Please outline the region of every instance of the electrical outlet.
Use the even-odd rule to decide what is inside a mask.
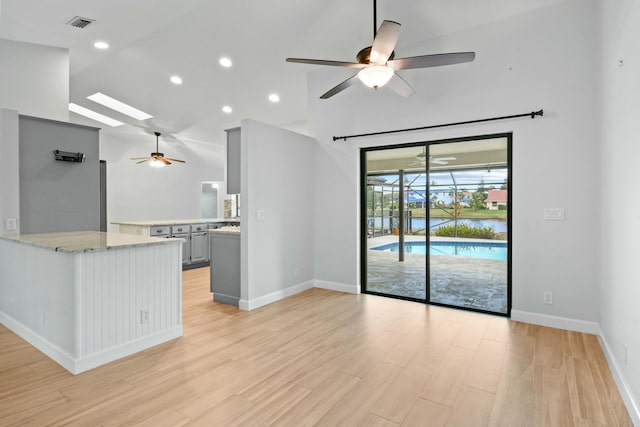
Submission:
[[[551,304],[553,303],[552,298],[552,292],[546,291],[545,291],[543,295],[544,304]]]
[[[7,231],[11,231],[16,230],[17,226],[17,222],[16,218],[7,218],[6,221],[6,225],[5,227]]]
[[[265,218],[265,213],[263,209],[257,209],[256,212],[256,220],[261,221],[263,221]]]
[[[544,208],[543,213],[543,219],[546,221],[564,221],[565,219],[565,212],[564,208]]]
[[[623,345],[622,360],[625,366],[626,365],[628,364],[628,350],[627,345]]]
[[[299,269],[297,268],[295,268],[293,272],[294,276],[294,278],[298,278],[299,274]]]
[[[46,324],[46,311],[43,309],[41,313],[41,321],[43,326],[47,325]]]
[[[149,310],[147,309],[141,309],[140,312],[140,323],[143,324],[148,323],[149,321]]]

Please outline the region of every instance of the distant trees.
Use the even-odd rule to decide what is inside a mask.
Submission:
[[[488,189],[485,186],[484,180],[481,178],[477,189],[473,194],[472,192],[472,197],[470,203],[469,202],[470,207],[474,210],[483,209],[486,207],[485,202],[487,198],[488,192],[487,194]]]

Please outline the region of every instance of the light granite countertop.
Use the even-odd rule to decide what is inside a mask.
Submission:
[[[239,235],[240,233],[240,227],[238,226],[227,226],[215,229],[210,229],[207,231],[211,234],[230,234]]]
[[[15,235],[11,236],[0,236],[0,239],[14,241],[24,244],[43,248],[65,253],[74,253],[94,251],[103,251],[111,249],[138,246],[146,246],[173,243],[184,239],[172,238],[160,238],[129,234],[108,233],[93,231],[80,231],[78,232],[69,232]]]
[[[240,218],[200,218],[198,219],[186,219],[164,220],[142,221],[114,221],[110,223],[120,225],[149,226],[162,226],[194,224],[217,223],[240,223]]]

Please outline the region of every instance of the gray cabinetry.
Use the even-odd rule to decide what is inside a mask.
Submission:
[[[191,234],[191,262],[194,263],[201,262],[205,262],[209,260],[209,247],[208,240],[206,232],[197,232]]]
[[[150,228],[150,236],[155,237],[169,237],[171,233],[171,230],[169,226],[155,226]]]
[[[210,263],[211,267],[210,272],[211,277],[210,285],[214,300],[220,302],[237,306],[239,305],[241,272],[240,271],[240,233],[215,231],[210,233],[211,259]]]
[[[241,128],[226,129],[227,135],[227,194],[240,194],[241,190]]]
[[[191,257],[190,232],[190,225],[177,225],[175,226],[171,226],[171,237],[175,238],[179,238],[183,239],[182,246],[182,261],[183,265],[190,263]]]

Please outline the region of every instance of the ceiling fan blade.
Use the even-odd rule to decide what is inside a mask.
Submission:
[[[313,59],[295,58],[286,58],[286,62],[300,63],[307,64],[319,65],[334,66],[346,67],[355,68],[363,68],[367,66],[367,64],[363,64],[351,62],[338,61],[326,60]]]
[[[395,72],[390,81],[385,85],[401,96],[406,97],[413,95],[415,91],[412,86],[408,83],[400,76]]]
[[[398,39],[400,28],[400,24],[396,22],[388,20],[384,20],[380,26],[377,32],[371,48],[370,63],[374,63],[384,65],[392,53],[396,45]]]
[[[161,162],[165,164],[165,165],[169,165],[172,163],[166,159],[168,158],[162,157],[157,157],[156,160]]]
[[[431,163],[441,165],[445,165],[449,163],[447,161],[437,160],[432,160]]]
[[[320,96],[320,99],[327,99],[336,94],[346,89],[354,84],[359,80],[357,74],[356,74],[339,84]]]
[[[186,161],[173,158],[171,158],[165,157],[165,159],[175,162],[186,163]]]
[[[152,159],[150,158],[146,158],[146,159],[136,162],[136,164],[138,164],[146,162]]]
[[[130,158],[130,160],[138,160],[147,159],[148,161],[149,157],[140,157],[136,158]]]
[[[440,66],[450,65],[468,62],[472,62],[475,58],[475,52],[459,52],[457,53],[451,53],[427,55],[395,59],[388,62],[388,65],[395,70],[407,69],[424,68]]]

